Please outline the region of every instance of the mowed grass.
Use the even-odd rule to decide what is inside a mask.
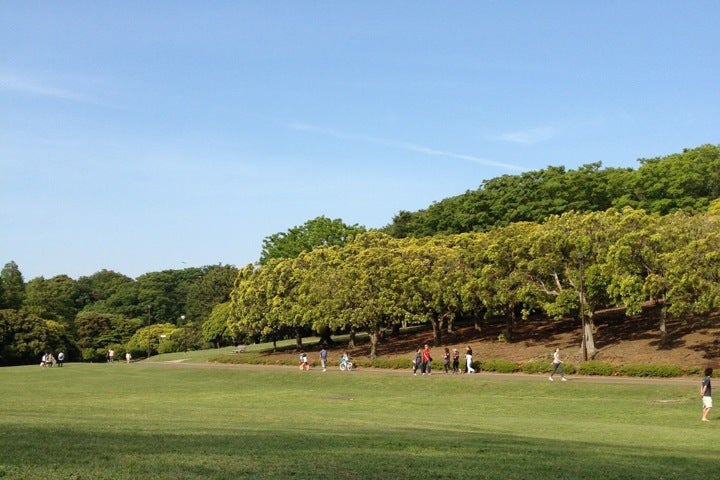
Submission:
[[[64,368],[16,367],[0,369],[0,479],[254,479],[267,478],[324,479],[653,479],[704,478],[718,467],[719,422],[700,423],[699,384],[668,382],[631,384],[597,383],[587,379],[550,383],[543,377],[473,375],[414,377],[407,372],[315,370],[303,373],[294,368],[234,366],[214,368],[140,364],[67,364]]]

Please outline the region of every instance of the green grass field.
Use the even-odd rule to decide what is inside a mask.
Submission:
[[[720,420],[700,423],[699,382],[600,383],[585,379],[549,383],[544,377],[474,375],[415,377],[406,372],[372,371],[342,372],[254,366],[206,368],[138,363],[132,364],[67,364],[64,368],[16,367],[0,369],[0,479],[241,479],[266,478],[325,479],[593,479],[650,479],[707,478],[717,469]]]

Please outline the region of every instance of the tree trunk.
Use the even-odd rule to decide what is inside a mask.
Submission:
[[[330,346],[334,345],[334,343],[331,337],[332,331],[328,328],[324,328],[320,333],[321,339],[320,343],[322,344],[320,345]]]
[[[478,332],[482,332],[482,329],[481,324],[482,323],[478,322],[477,317],[474,321],[474,329]]]
[[[594,320],[592,312],[590,312],[587,317],[585,324],[585,331],[586,347],[588,359],[593,359],[597,352],[594,343],[594,338],[593,334],[594,330]]]
[[[348,348],[355,348],[355,338],[356,332],[354,327],[351,327],[349,334],[349,337]]]
[[[515,321],[515,309],[511,307],[510,315],[506,317],[506,323],[505,328],[503,333],[506,342],[512,342],[513,340]]]
[[[667,332],[667,324],[666,326],[667,318],[667,306],[664,301],[660,311],[660,322],[659,326],[660,332],[660,346],[666,346],[669,342],[669,338]]]
[[[378,333],[377,331],[373,329],[374,330],[370,330],[369,334],[370,342],[371,346],[369,355],[369,359],[372,360],[376,358],[376,348],[378,343],[379,337]]]
[[[450,315],[448,319],[447,329],[447,333],[452,334],[454,330],[454,315]]]
[[[433,330],[433,345],[437,347],[438,346],[440,346],[441,342],[441,331],[440,326],[438,320],[434,317],[433,316],[430,320]]]
[[[302,337],[300,329],[297,329],[296,332],[296,348],[298,351],[302,351],[303,350]]]

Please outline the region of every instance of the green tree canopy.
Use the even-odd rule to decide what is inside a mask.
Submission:
[[[356,224],[350,226],[343,223],[341,219],[331,220],[323,215],[312,220],[307,221],[304,225],[291,228],[286,232],[276,233],[265,238],[259,263],[264,266],[270,259],[295,258],[302,252],[308,252],[320,246],[341,246],[349,242],[354,236],[365,231],[365,228]]]

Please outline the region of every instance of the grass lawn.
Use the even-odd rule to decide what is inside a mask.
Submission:
[[[707,478],[717,469],[720,420],[702,423],[698,385],[663,382],[632,384],[597,383],[582,379],[549,383],[544,377],[516,378],[482,375],[414,377],[406,372],[364,371],[344,372],[253,366],[202,368],[139,364],[66,364],[64,368],[16,367],[0,369],[0,479],[246,479],[261,478],[330,479],[652,479]]]

